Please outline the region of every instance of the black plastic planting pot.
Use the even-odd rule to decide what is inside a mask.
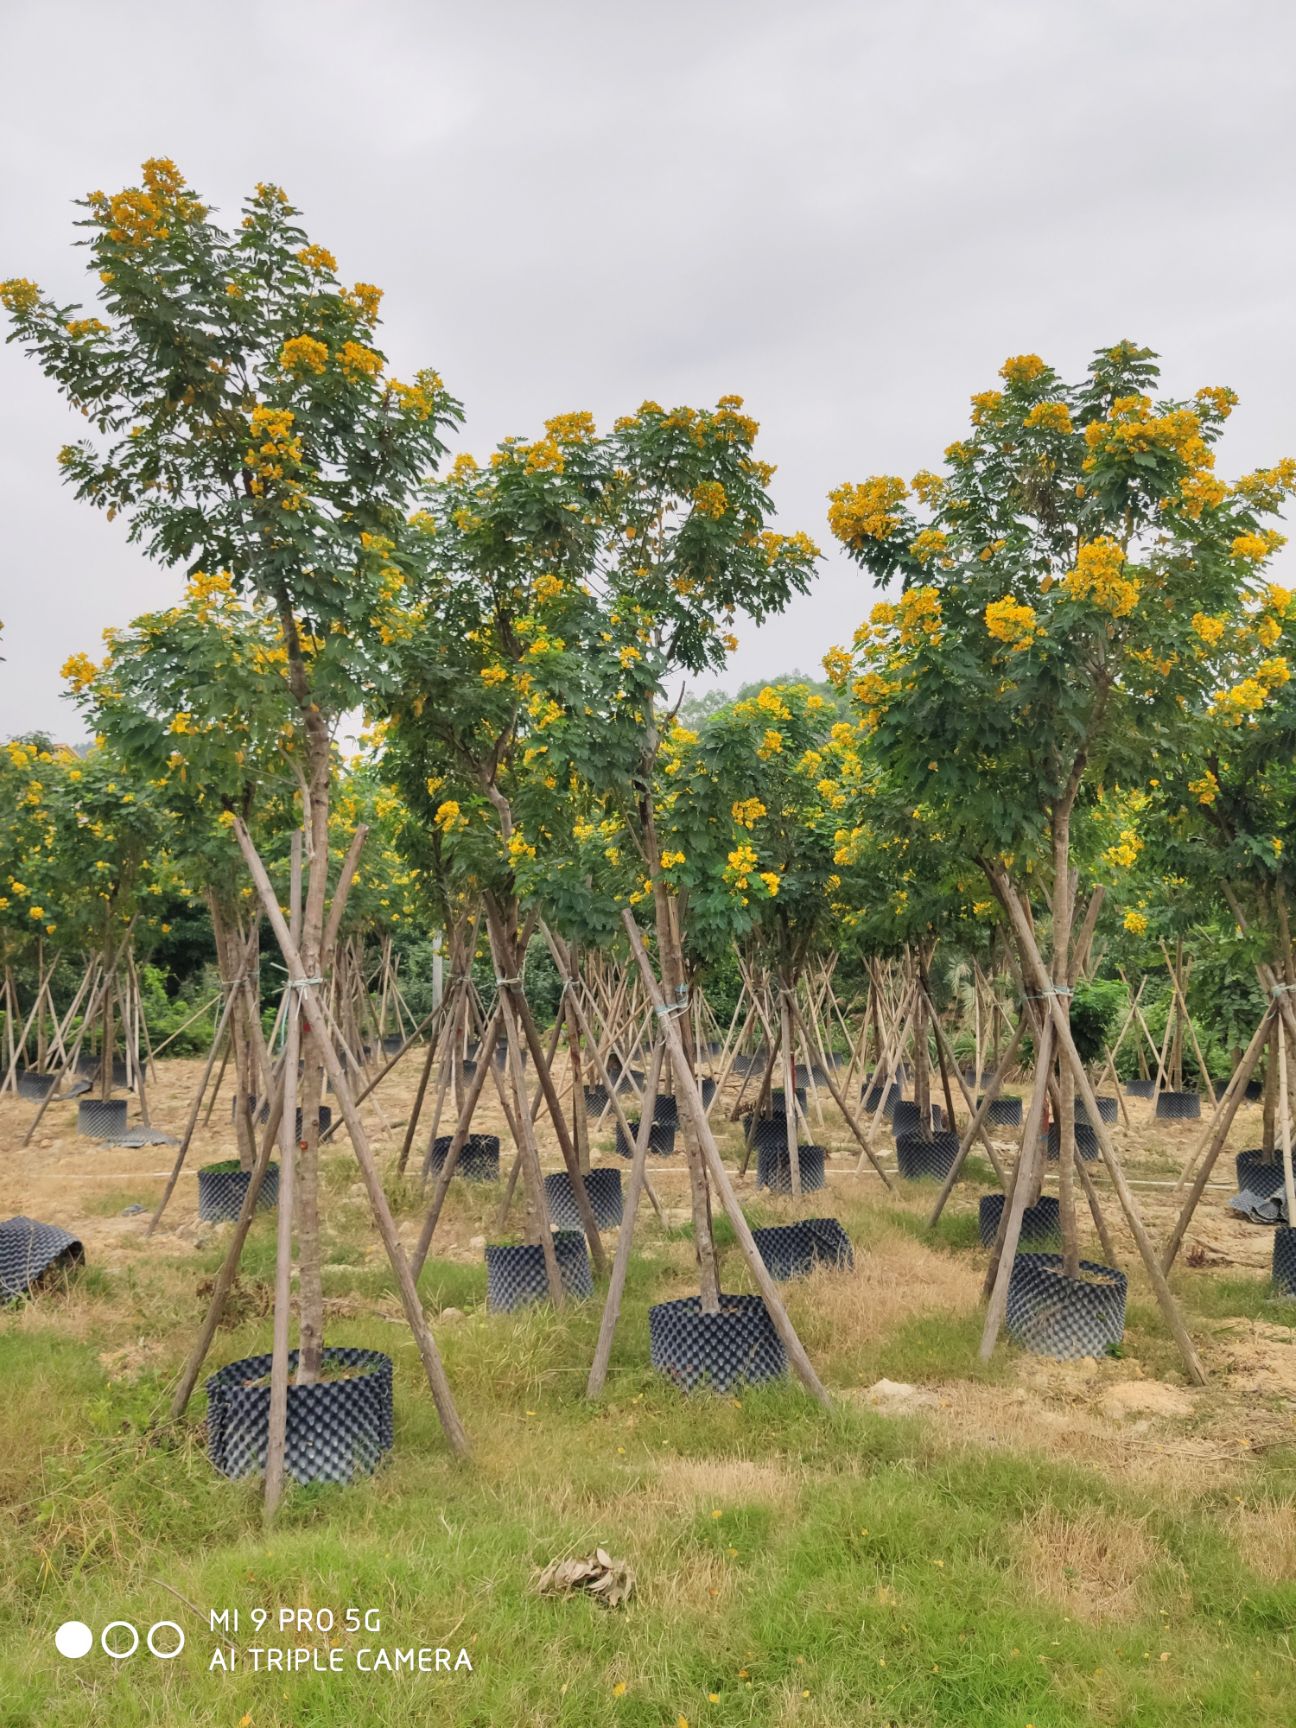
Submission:
[[[915,1103],[901,1099],[895,1105],[891,1115],[892,1133],[898,1137],[903,1134],[926,1133],[928,1125],[923,1123],[918,1107]],[[943,1113],[939,1106],[932,1105],[930,1109],[930,1128],[940,1130],[946,1126]]]
[[[880,1109],[890,1114],[897,1103],[901,1101],[902,1089],[898,1081],[885,1088],[881,1082],[864,1082],[861,1089],[863,1108],[870,1113]]]
[[[101,1068],[101,1059],[98,1055],[82,1053],[78,1058],[76,1064],[77,1072],[92,1079],[99,1075]],[[126,1063],[124,1057],[114,1057],[111,1064],[112,1072],[112,1086],[117,1087],[125,1087],[127,1083]]]
[[[1061,1255],[1049,1253],[1019,1253],[1015,1258],[1009,1282],[1005,1320],[1006,1331],[1022,1347],[1035,1354],[1061,1359],[1102,1356],[1123,1339],[1128,1279],[1120,1270],[1081,1260],[1079,1278],[1065,1277]]]
[[[587,1118],[596,1119],[602,1115],[607,1108],[610,1100],[607,1088],[600,1083],[583,1086],[584,1107]]]
[[[1052,1196],[1043,1196],[1032,1206],[1026,1207],[1023,1214],[1019,1242],[1025,1248],[1049,1249],[1060,1244],[1061,1230],[1059,1200]],[[979,1233],[982,1246],[991,1247],[996,1237],[1006,1198],[1001,1192],[982,1196],[979,1205]]]
[[[734,1075],[747,1076],[754,1072],[763,1072],[768,1058],[766,1053],[762,1051],[754,1054],[738,1054],[733,1058],[731,1066]]]
[[[1142,1099],[1151,1099],[1154,1093],[1155,1081],[1149,1078],[1145,1079],[1137,1078],[1129,1081],[1124,1088],[1127,1096]]]
[[[127,1132],[127,1100],[102,1100],[83,1098],[78,1102],[78,1133],[97,1139],[103,1139],[118,1136]]]
[[[786,1107],[786,1092],[784,1088],[772,1088],[769,1095],[769,1106],[772,1113],[777,1114],[785,1113]],[[805,1085],[799,1085],[794,1088],[797,1102],[804,1108],[807,1100],[807,1089]]]
[[[54,1090],[58,1082],[58,1075],[41,1073],[35,1070],[27,1070],[17,1075],[18,1096],[31,1100],[42,1100]]]
[[[939,1132],[929,1136],[916,1133],[899,1134],[896,1141],[898,1173],[906,1180],[930,1179],[944,1181],[954,1166],[960,1146],[959,1134],[952,1132]]]
[[[650,1126],[648,1151],[652,1156],[669,1157],[674,1153],[676,1129],[674,1124],[653,1122]],[[639,1129],[639,1118],[629,1118],[629,1125],[633,1138],[627,1141],[619,1121],[616,1126],[615,1153],[626,1160],[632,1158]]]
[[[397,1053],[404,1047],[406,1040],[402,1035],[385,1035],[380,1042],[383,1053],[389,1056]]]
[[[319,1130],[322,1135],[332,1124],[332,1108],[322,1103],[319,1107]],[[295,1114],[295,1139],[300,1140],[302,1136],[303,1110],[298,1108]],[[269,1122],[269,1105],[263,1102],[257,1114],[258,1123],[265,1124]]]
[[[653,1102],[653,1121],[657,1124],[667,1124],[673,1127],[678,1125],[678,1104],[676,1098],[672,1095],[657,1095]]]
[[[1264,1162],[1263,1150],[1249,1149],[1238,1154],[1235,1161],[1236,1180],[1239,1192],[1249,1192],[1258,1198],[1265,1199],[1284,1190],[1284,1174],[1280,1154],[1275,1153],[1270,1162]]]
[[[1105,1124],[1113,1124],[1117,1122],[1119,1114],[1119,1104],[1116,1098],[1108,1096],[1097,1096],[1096,1101],[1098,1108],[1099,1120]],[[1087,1109],[1078,1097],[1075,1102],[1075,1115],[1077,1122],[1089,1122]]]
[[[698,1082],[702,1101],[704,1108],[709,1108],[716,1095],[717,1087],[716,1081],[709,1077],[701,1077]]]
[[[791,1168],[786,1139],[776,1144],[766,1145],[757,1143],[757,1188],[767,1188],[775,1193],[788,1194],[792,1193]],[[825,1186],[824,1159],[824,1148],[811,1144],[798,1145],[798,1166],[802,1193],[817,1191]]]
[[[686,1391],[703,1385],[723,1394],[739,1384],[764,1381],[780,1377],[786,1372],[786,1352],[759,1295],[720,1295],[718,1314],[704,1314],[696,1296],[655,1305],[648,1310],[651,1364]]]
[[[298,1352],[290,1351],[285,1458],[286,1472],[298,1483],[345,1483],[362,1474],[371,1474],[393,1444],[392,1361],[385,1353],[355,1348],[325,1348],[322,1357],[323,1378],[311,1385],[293,1384]],[[264,1470],[268,1450],[271,1356],[267,1354],[229,1364],[208,1379],[208,1452],[215,1467],[232,1479]]]
[[[234,1220],[239,1216],[251,1178],[251,1172],[242,1169],[235,1159],[202,1167],[198,1173],[199,1216],[203,1221],[218,1222]],[[258,1192],[255,1210],[264,1212],[277,1206],[279,1181],[279,1164],[271,1162],[267,1168]]]
[[[1196,1120],[1200,1118],[1201,1110],[1201,1098],[1198,1093],[1185,1091],[1164,1091],[1157,1097],[1155,1114],[1158,1119],[1175,1120]]]
[[[1092,1125],[1077,1119],[1074,1126],[1076,1147],[1082,1162],[1094,1162],[1099,1156],[1099,1145],[1096,1131]],[[1054,1123],[1049,1127],[1046,1155],[1049,1160],[1057,1161],[1059,1157],[1061,1141],[1059,1124]]]
[[[1275,1231],[1272,1263],[1274,1288],[1276,1293],[1289,1297],[1296,1297],[1296,1228],[1281,1226]]]
[[[467,1136],[456,1163],[455,1174],[469,1181],[480,1182],[495,1182],[499,1175],[500,1141],[498,1136],[484,1133],[472,1133]],[[441,1173],[453,1140],[453,1135],[437,1136],[431,1144],[426,1166],[427,1172]]]
[[[1262,1081],[1252,1079],[1248,1081],[1245,1086],[1243,1096],[1245,1102],[1254,1102],[1262,1099],[1264,1089]]]
[[[0,1223],[0,1302],[14,1301],[27,1294],[45,1277],[60,1271],[69,1271],[85,1262],[83,1243],[62,1229],[24,1216],[17,1216]]]
[[[742,1116],[744,1135],[757,1148],[773,1148],[786,1145],[788,1132],[786,1116],[781,1112],[775,1115],[756,1118],[749,1111]]]
[[[542,1245],[538,1243],[528,1244],[487,1244],[485,1250],[487,1273],[487,1307],[493,1312],[506,1312],[547,1299],[548,1289]],[[570,1296],[584,1298],[592,1295],[593,1283],[586,1239],[579,1230],[558,1230],[552,1235],[562,1289]]]
[[[1022,1122],[1022,1099],[1018,1097],[996,1097],[988,1106],[985,1120],[990,1124],[1002,1126],[1020,1126]]]
[[[814,1218],[787,1225],[757,1228],[752,1231],[753,1238],[767,1269],[774,1278],[782,1280],[804,1275],[821,1265],[850,1270],[854,1265],[852,1245],[840,1223],[833,1218]]]
[[[584,1184],[595,1222],[600,1230],[617,1227],[623,1218],[622,1173],[619,1168],[599,1167],[584,1173]],[[566,1170],[546,1175],[544,1182],[550,1217],[556,1227],[575,1230],[582,1229],[573,1180]]]

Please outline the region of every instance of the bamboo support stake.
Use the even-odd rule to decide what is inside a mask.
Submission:
[[[757,1248],[720,1155],[679,1035],[670,1012],[663,1000],[633,915],[628,907],[622,915],[634,956],[658,1021],[675,1076],[677,1090],[692,1121],[708,1171],[732,1225],[741,1250],[792,1365],[809,1391],[825,1408],[832,1408],[831,1399],[818,1377],[784,1307],[781,1296]]]
[[[233,828],[286,964],[290,980],[301,997],[300,1009],[309,1017],[332,1088],[342,1109],[368,1194],[375,1221],[395,1275],[407,1320],[416,1341],[445,1435],[453,1451],[461,1457],[468,1455],[468,1443],[435,1342],[425,1319],[408,1260],[404,1254],[376,1164],[334,1046],[325,1005],[317,995],[314,981],[308,978],[281,911],[268,875],[244,824],[237,816]]]

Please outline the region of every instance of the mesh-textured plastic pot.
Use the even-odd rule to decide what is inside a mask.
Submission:
[[[654,1123],[677,1126],[679,1118],[678,1102],[674,1095],[659,1095],[654,1099],[652,1115]]]
[[[245,1100],[245,1106],[250,1116],[262,1121],[268,1120],[268,1109],[262,1113],[258,1113],[258,1098],[256,1094],[248,1094]],[[232,1122],[237,1118],[240,1101],[236,1093],[230,1100],[230,1118]]]
[[[702,1101],[704,1108],[709,1108],[716,1095],[717,1087],[716,1081],[710,1077],[701,1077],[698,1082]]]
[[[1015,1258],[1009,1282],[1005,1320],[1006,1331],[1022,1347],[1035,1354],[1061,1359],[1102,1356],[1123,1339],[1128,1279],[1119,1270],[1082,1259],[1079,1278],[1064,1277],[1062,1255],[1049,1253],[1019,1253]]]
[[[903,1134],[926,1132],[927,1125],[923,1123],[917,1103],[902,1099],[897,1101],[891,1113],[891,1122],[893,1134],[898,1137]],[[944,1113],[938,1105],[930,1106],[931,1128],[938,1130],[945,1128]]]
[[[757,1149],[787,1147],[787,1117],[783,1114],[755,1118],[747,1111],[742,1118],[744,1134]]]
[[[841,1224],[833,1218],[814,1218],[787,1225],[757,1228],[752,1231],[753,1239],[770,1275],[781,1280],[805,1275],[820,1265],[850,1270],[854,1265],[852,1245]]]
[[[774,1145],[757,1145],[757,1188],[767,1188],[775,1193],[791,1194],[792,1190],[790,1160],[785,1139]],[[825,1186],[824,1149],[815,1144],[798,1145],[798,1166],[802,1193],[814,1192]]]
[[[308,1386],[293,1383],[299,1353],[290,1351],[285,1452],[285,1470],[298,1483],[343,1483],[374,1471],[393,1443],[392,1361],[383,1352],[354,1348],[325,1348],[322,1359],[323,1378]],[[268,1451],[271,1355],[267,1354],[229,1364],[208,1379],[207,1445],[212,1464],[225,1475],[235,1479],[264,1470]]]
[[[456,1163],[455,1174],[469,1181],[488,1183],[499,1179],[500,1140],[498,1136],[485,1133],[471,1133],[466,1138]],[[432,1142],[426,1164],[426,1172],[440,1174],[453,1141],[453,1135],[437,1136]]]
[[[22,1098],[32,1100],[42,1100],[54,1090],[58,1082],[58,1075],[42,1073],[35,1070],[25,1070],[17,1076],[18,1095]]]
[[[601,1230],[613,1228],[620,1224],[623,1216],[622,1173],[619,1168],[599,1167],[584,1173],[584,1185],[596,1225]],[[549,1213],[554,1226],[562,1229],[581,1230],[582,1226],[572,1179],[567,1170],[546,1175],[544,1181]]]
[[[1096,1131],[1092,1125],[1077,1119],[1074,1124],[1075,1142],[1081,1160],[1085,1162],[1094,1162],[1099,1156],[1099,1145]],[[1053,1123],[1049,1127],[1046,1156],[1050,1160],[1059,1160],[1061,1140],[1059,1124]]]
[[[60,1227],[46,1224],[25,1216],[16,1216],[0,1223],[0,1302],[14,1301],[27,1294],[46,1276],[59,1271],[68,1271],[85,1262],[83,1243]]]
[[[548,1298],[548,1289],[542,1245],[528,1244],[487,1244],[485,1250],[487,1273],[487,1307],[492,1311],[504,1313]],[[580,1230],[557,1230],[552,1236],[563,1292],[579,1299],[592,1295],[593,1283],[586,1239]]]
[[[1288,1297],[1296,1297],[1296,1228],[1289,1226],[1281,1226],[1275,1231],[1273,1249],[1272,1272],[1275,1292]]]
[[[1145,1079],[1135,1078],[1126,1083],[1124,1090],[1127,1096],[1142,1099],[1151,1099],[1154,1093],[1155,1081],[1150,1078]]]
[[[404,1046],[406,1041],[403,1035],[397,1034],[393,1035],[385,1035],[380,1042],[383,1053],[389,1056],[398,1053]]]
[[[953,1132],[938,1132],[929,1136],[913,1132],[897,1136],[896,1144],[898,1172],[906,1180],[930,1179],[944,1181],[953,1167],[959,1150],[960,1136]]]
[[[676,1129],[673,1123],[654,1123],[650,1125],[648,1150],[651,1156],[669,1157],[674,1153]],[[619,1121],[616,1126],[615,1149],[617,1155],[626,1159],[632,1159],[639,1128],[639,1118],[629,1118],[629,1125],[633,1138],[627,1142]]]
[[[1114,1124],[1118,1121],[1119,1107],[1117,1098],[1101,1095],[1096,1097],[1099,1119],[1103,1124]],[[1089,1123],[1087,1108],[1078,1097],[1075,1101],[1075,1117],[1077,1122]]]
[[[609,1095],[605,1086],[600,1083],[583,1086],[585,1116],[592,1120],[602,1116],[609,1103]]]
[[[127,1126],[127,1101],[123,1099],[106,1100],[83,1098],[78,1103],[78,1133],[97,1139],[103,1139],[123,1134]]]
[[[1247,1082],[1244,1089],[1243,1097],[1245,1102],[1255,1102],[1262,1099],[1264,1090],[1263,1081],[1252,1079]]]
[[[198,1174],[199,1218],[210,1223],[235,1220],[239,1215],[251,1178],[251,1172],[241,1169],[236,1161],[230,1160],[200,1168]],[[272,1210],[277,1205],[279,1184],[279,1164],[271,1161],[267,1168],[258,1192],[255,1211]]]
[[[896,1104],[902,1100],[902,1087],[897,1081],[886,1087],[880,1082],[864,1082],[861,1089],[863,1108],[870,1113],[881,1110],[890,1115]]]
[[[642,1091],[644,1080],[643,1072],[636,1069],[623,1069],[609,1065],[608,1074],[618,1095],[624,1096],[629,1093]]]
[[[77,1059],[76,1071],[92,1079],[100,1074],[101,1058],[95,1054],[83,1052]],[[112,1061],[112,1086],[117,1087],[125,1087],[127,1083],[126,1063],[124,1057],[115,1057]]]
[[[787,1366],[784,1348],[760,1296],[721,1294],[718,1314],[703,1314],[698,1296],[657,1304],[648,1310],[651,1364],[686,1391],[705,1386],[723,1394],[739,1384],[765,1381],[785,1375]]]
[[[772,1088],[770,1094],[770,1109],[773,1114],[785,1113],[786,1107],[786,1093],[784,1088]],[[799,1085],[794,1088],[797,1103],[804,1108],[807,1100],[807,1089],[805,1085]]]
[[[1264,1155],[1261,1149],[1248,1149],[1238,1154],[1235,1161],[1237,1187],[1240,1192],[1249,1192],[1259,1198],[1265,1199],[1284,1190],[1284,1173],[1280,1154],[1275,1153],[1271,1161],[1264,1162]]]
[[[1061,1235],[1060,1206],[1057,1198],[1045,1195],[1023,1212],[1019,1242],[1023,1248],[1048,1249],[1060,1245]],[[982,1195],[979,1205],[979,1234],[982,1247],[993,1246],[1005,1204],[1005,1196],[1001,1193]]]
[[[1162,1091],[1157,1098],[1155,1114],[1158,1119],[1179,1120],[1199,1120],[1201,1112],[1201,1098],[1199,1093],[1186,1091]]]
[[[753,1072],[763,1072],[768,1059],[768,1054],[762,1050],[753,1054],[736,1054],[731,1065],[733,1073],[744,1077],[749,1075]]]
[[[319,1130],[322,1135],[331,1126],[332,1120],[332,1108],[322,1103],[319,1107]],[[295,1114],[295,1139],[300,1140],[302,1136],[303,1110],[299,1107]],[[269,1105],[263,1102],[257,1114],[258,1123],[264,1124],[269,1121]]]
[[[1008,1097],[1000,1096],[992,1100],[988,1107],[985,1120],[990,1124],[1002,1126],[1021,1126],[1023,1118],[1022,1098],[1018,1097]]]

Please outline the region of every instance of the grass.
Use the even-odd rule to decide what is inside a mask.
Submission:
[[[388,1270],[348,1211],[340,1158],[326,1184],[338,1201],[324,1269],[330,1342],[385,1349],[396,1361],[396,1449],[378,1476],[347,1489],[291,1490],[272,1536],[263,1531],[257,1485],[218,1478],[204,1455],[201,1393],[183,1424],[159,1422],[227,1239],[222,1232],[190,1256],[150,1248],[0,1318],[0,1496],[5,1508],[0,1594],[0,1728],[249,1723],[249,1728],[384,1723],[633,1728],[871,1725],[1069,1728],[1073,1724],[1274,1725],[1290,1720],[1296,1450],[1276,1445],[1219,1472],[1173,1458],[1139,1473],[1078,1462],[1068,1449],[1068,1417],[1029,1429],[1027,1419],[1046,1397],[1010,1348],[979,1364],[981,1255],[965,1190],[932,1234],[924,1226],[935,1188],[889,1198],[876,1183],[836,1189],[821,1207],[842,1217],[857,1247],[854,1275],[820,1272],[788,1289],[789,1310],[836,1399],[825,1413],[794,1382],[685,1399],[646,1368],[647,1307],[691,1288],[692,1227],[645,1225],[627,1283],[606,1398],[592,1407],[582,1395],[599,1323],[598,1302],[499,1317],[485,1313],[482,1259],[462,1245],[489,1225],[491,1201],[456,1184],[421,1289],[429,1315],[458,1309],[436,1332],[475,1453],[467,1468],[450,1461]],[[317,1641],[251,1633],[248,1616],[282,1606],[378,1611],[382,1630],[341,1645],[466,1647],[472,1674],[263,1673],[250,1669],[250,1646]],[[58,1659],[51,1638],[61,1621],[179,1621],[189,1642],[176,1662]],[[533,1572],[553,1558],[603,1545],[634,1568],[637,1591],[623,1612],[534,1594]],[[254,1224],[229,1324],[218,1333],[208,1368],[267,1349],[275,1224]],[[1183,1277],[1184,1296],[1201,1322],[1292,1322],[1255,1279]],[[1132,1304],[1125,1360],[1096,1372],[1176,1374],[1155,1307],[1141,1288]],[[881,1376],[937,1389],[951,1412],[879,1415],[856,1394]],[[240,1665],[213,1673],[209,1609],[238,1608]],[[1018,1432],[992,1439],[975,1428],[976,1401],[1026,1396]],[[726,1289],[751,1287],[727,1225],[717,1232]],[[752,1221],[775,1223],[797,1214],[789,1201],[760,1198]],[[417,1191],[394,1189],[401,1217],[415,1215]],[[1210,1405],[1187,1437],[1216,1431]]]

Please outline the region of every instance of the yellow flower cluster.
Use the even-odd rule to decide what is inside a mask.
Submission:
[[[1140,936],[1146,934],[1148,927],[1148,921],[1145,915],[1135,910],[1130,910],[1125,913],[1123,921],[1123,928],[1129,933]]]
[[[756,706],[760,711],[776,721],[782,722],[790,719],[790,712],[776,687],[764,686],[755,698]]]
[[[431,418],[436,409],[438,399],[444,388],[440,375],[430,368],[418,371],[414,385],[408,385],[396,379],[388,380],[387,391],[403,412],[421,421]]]
[[[667,850],[661,854],[661,869],[665,872],[671,871],[686,862],[686,856],[684,852]]]
[[[942,477],[928,470],[921,470],[912,477],[911,485],[914,495],[923,506],[933,506],[939,502],[945,488],[945,482]]]
[[[1154,413],[1150,399],[1140,394],[1116,399],[1106,421],[1093,421],[1085,428],[1085,438],[1091,453],[1084,466],[1092,469],[1099,451],[1123,458],[1158,450],[1172,453],[1193,474],[1208,472],[1213,466],[1214,458],[1201,435],[1201,417],[1191,409],[1171,409],[1161,416]]]
[[[98,673],[98,667],[84,652],[74,654],[67,659],[61,668],[60,674],[69,685],[74,693],[79,693],[93,683]]]
[[[1001,391],[991,389],[975,393],[971,398],[972,413],[971,418],[974,425],[980,426],[1003,403],[1003,395]]]
[[[1207,387],[1200,388],[1196,393],[1195,398],[1204,411],[1213,413],[1221,419],[1226,419],[1238,401],[1236,393],[1228,387]]]
[[[1125,555],[1118,543],[1108,537],[1100,537],[1082,546],[1078,551],[1076,566],[1067,576],[1064,585],[1073,599],[1090,601],[1102,610],[1117,618],[1127,616],[1137,604],[1140,590],[1137,580],[1126,575]]]
[[[757,750],[758,757],[762,760],[766,760],[782,751],[783,745],[783,738],[781,733],[774,729],[767,729],[764,733],[762,741]]]
[[[1216,691],[1212,699],[1211,712],[1229,724],[1238,725],[1249,715],[1259,711],[1263,707],[1269,693],[1265,684],[1255,677],[1247,677],[1233,687]]]
[[[749,885],[750,875],[756,871],[757,855],[751,844],[744,843],[728,853],[728,873],[732,874],[737,888],[745,892]]]
[[[834,646],[823,656],[822,665],[829,682],[836,688],[843,688],[852,669],[852,661],[850,655],[839,646]]]
[[[940,637],[941,611],[938,590],[930,585],[909,589],[903,594],[897,609],[900,639],[906,647],[913,647],[924,641],[935,643]]]
[[[894,476],[877,476],[858,484],[845,484],[830,492],[829,524],[835,537],[847,547],[858,548],[867,540],[884,541],[901,525],[897,509],[909,495],[909,489],[901,478]]]
[[[765,805],[758,797],[750,797],[744,800],[733,802],[731,812],[734,821],[744,828],[750,829],[754,827],[755,823],[768,813]]]
[[[544,422],[545,430],[551,439],[560,444],[581,444],[590,442],[596,437],[596,425],[593,415],[586,411],[575,411],[552,417]]]
[[[1021,384],[1033,382],[1041,376],[1047,369],[1045,362],[1036,354],[1026,354],[1007,358],[1000,370],[1000,376],[1010,384]]]
[[[696,510],[701,514],[716,520],[722,519],[728,510],[728,498],[725,488],[720,482],[712,480],[700,483],[693,491],[692,497]]]
[[[778,894],[781,883],[781,877],[774,871],[765,871],[760,873],[760,879],[770,897],[774,897]]]
[[[0,305],[17,317],[27,316],[36,310],[40,300],[40,290],[34,282],[24,278],[12,278],[0,283]]]
[[[1070,411],[1066,403],[1055,401],[1038,402],[1028,411],[1023,423],[1026,429],[1039,429],[1044,431],[1068,435],[1073,430]]]
[[[1018,602],[1008,595],[986,606],[984,616],[987,633],[995,640],[1008,644],[1016,651],[1028,649],[1034,642],[1037,629],[1037,614],[1030,605]]]
[[[1207,646],[1216,646],[1223,636],[1226,626],[1226,620],[1220,617],[1204,614],[1199,611],[1192,616],[1191,623],[1194,632]]]
[[[1257,565],[1264,562],[1285,543],[1285,536],[1273,529],[1236,536],[1231,545],[1232,556]]]
[[[1197,778],[1188,783],[1188,790],[1196,799],[1199,804],[1208,807],[1216,801],[1220,790],[1218,780],[1213,771],[1207,769]]]
[[[1136,863],[1142,848],[1143,843],[1134,830],[1127,828],[1121,831],[1118,841],[1104,850],[1103,855],[1104,861],[1112,868],[1132,868]]]
[[[946,534],[940,530],[928,528],[921,531],[910,544],[909,551],[924,568],[934,558],[939,558],[943,564],[948,565],[951,561],[947,556],[949,542]]]
[[[354,340],[347,340],[338,353],[338,360],[344,372],[351,378],[376,376],[382,369],[383,363],[382,356],[367,346]]]
[[[262,495],[269,481],[287,481],[286,496],[281,500],[284,508],[295,509],[300,501],[300,490],[290,478],[290,470],[296,468],[302,459],[301,439],[292,431],[295,421],[292,411],[260,405],[252,410],[249,429],[254,446],[246,452],[245,461],[253,473],[252,492]]]
[[[463,817],[460,805],[456,800],[450,799],[442,802],[435,811],[433,819],[435,825],[447,834],[458,828],[467,827],[467,819]]]
[[[309,270],[320,273],[331,273],[336,271],[337,265],[335,256],[325,247],[314,244],[309,244],[297,251],[296,258]]]
[[[789,535],[778,533],[772,530],[763,530],[758,537],[760,551],[767,566],[771,566],[784,557],[794,558],[798,561],[813,561],[822,556],[819,547],[804,531],[798,530]]]
[[[279,361],[284,370],[298,374],[309,372],[319,375],[325,371],[330,351],[325,343],[311,336],[303,334],[287,340],[280,350]]]

